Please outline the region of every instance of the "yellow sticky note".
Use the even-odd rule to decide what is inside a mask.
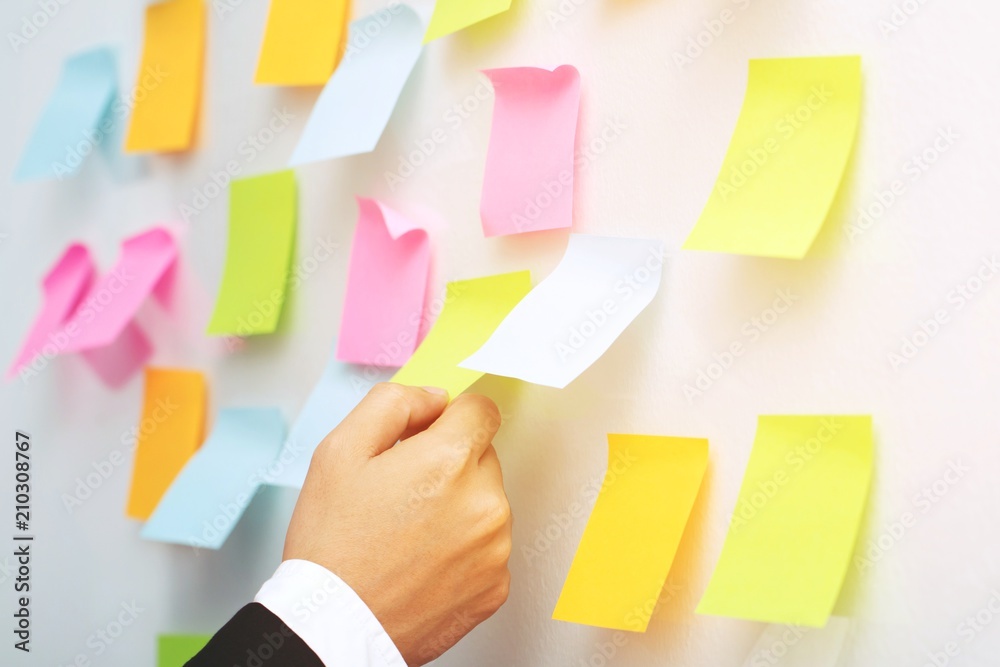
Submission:
[[[425,43],[463,29],[478,22],[508,10],[512,0],[437,0],[432,17],[424,38]]]
[[[233,181],[230,187],[230,209],[226,261],[221,285],[207,333],[213,335],[249,336],[274,332],[280,319],[294,247],[297,212],[296,182],[292,169],[271,174]]]
[[[206,11],[203,0],[168,0],[147,6],[144,49],[133,95],[135,100],[125,146],[125,151],[138,152],[147,151],[168,152],[190,149],[194,140],[201,96],[206,25]]]
[[[862,83],[860,56],[793,58],[750,60],[748,85],[742,110],[719,175],[706,207],[683,247],[687,249],[781,258],[800,259],[805,256],[827,217],[855,143],[861,107]]]
[[[725,616],[770,623],[823,627],[830,616],[846,576],[867,498],[872,471],[873,445],[871,416],[760,416],[754,445],[724,546],[708,588],[698,608],[698,613]]]
[[[402,369],[392,378],[392,382],[416,386],[433,386],[446,389],[451,397],[458,396],[482,376],[482,372],[459,368],[458,364],[484,344],[503,319],[531,289],[530,272],[522,271],[462,281],[451,282],[447,286],[443,309],[433,327]]]
[[[141,419],[136,429],[137,448],[126,513],[129,517],[141,520],[148,520],[163,495],[190,457],[197,451],[203,440],[206,404],[206,382],[201,372],[158,368],[146,368],[144,402]]]
[[[703,439],[634,435],[609,435],[608,468],[596,504],[588,522],[553,614],[554,619],[628,631],[644,632],[663,588],[707,467],[708,459],[708,441]]]
[[[325,85],[332,74],[342,53],[350,7],[349,0],[271,0],[270,10],[254,81],[259,84],[293,85]]]

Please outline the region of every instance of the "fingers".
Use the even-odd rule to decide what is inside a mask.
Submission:
[[[448,403],[447,393],[441,390],[419,388],[390,383],[379,383],[368,394],[329,436],[348,456],[372,458],[386,451],[401,439],[427,428],[441,415]]]
[[[501,418],[499,410],[493,401],[483,396],[465,394],[456,398],[444,411],[439,418],[422,433],[415,436],[412,440],[437,442],[444,446],[459,449],[469,449],[470,460],[478,460],[489,447],[501,424]]]

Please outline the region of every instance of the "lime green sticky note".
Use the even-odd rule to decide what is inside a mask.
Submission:
[[[482,376],[483,372],[459,368],[459,364],[484,344],[503,319],[531,289],[530,272],[522,271],[448,283],[443,308],[434,325],[415,352],[393,378],[392,382],[416,386],[432,386],[446,389],[451,397],[458,396]]]
[[[181,667],[198,653],[211,639],[212,635],[158,635],[158,650],[157,667]]]
[[[807,253],[827,217],[855,143],[861,107],[862,83],[860,56],[791,58],[750,60],[748,84],[742,110],[721,169],[707,204],[683,247],[687,249],[781,258],[802,259]]]
[[[471,25],[508,10],[511,4],[511,0],[437,0],[432,17],[424,38],[425,43],[463,29]]]
[[[233,181],[230,187],[230,203],[228,241],[225,266],[221,285],[207,334],[243,336],[272,333],[277,327],[285,297],[286,286],[294,249],[297,209],[295,176],[291,169],[271,174]]]
[[[708,465],[708,440],[700,439],[636,435],[610,434],[608,466],[598,497],[553,614],[554,619],[622,630],[645,632],[674,559]]]
[[[773,623],[820,627],[825,626],[839,595],[857,537],[872,474],[873,444],[871,416],[760,416],[754,445],[724,546],[708,588],[696,612]]]

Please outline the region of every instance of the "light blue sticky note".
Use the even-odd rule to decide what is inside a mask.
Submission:
[[[109,112],[118,89],[115,53],[110,48],[99,48],[76,55],[65,61],[60,79],[27,144],[14,175],[15,180],[50,178],[63,178],[74,174],[89,154],[95,152],[104,139],[113,121]]]
[[[418,12],[404,3],[359,19],[350,25],[349,42],[341,63],[320,94],[290,161],[292,166],[370,152],[375,148],[386,126],[406,82],[422,51],[424,22]]]
[[[278,410],[271,408],[241,408],[220,410],[212,433],[201,448],[188,462],[166,492],[140,533],[142,538],[208,549],[219,549],[240,519],[267,474],[267,470],[282,446],[285,434],[284,420]]]
[[[317,383],[296,420],[281,452],[272,463],[268,483],[278,486],[302,488],[313,452],[326,435],[346,417],[376,383],[389,380],[396,370],[346,364],[335,359],[332,352],[323,375]]]

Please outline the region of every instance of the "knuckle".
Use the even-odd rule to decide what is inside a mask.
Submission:
[[[391,403],[400,404],[404,404],[408,402],[406,387],[395,383],[387,382],[379,382],[372,387],[370,394]]]
[[[503,574],[498,581],[491,592],[491,606],[494,611],[500,608],[508,600],[510,591],[510,575],[509,570],[505,569]]]
[[[485,422],[491,426],[498,428],[501,422],[501,414],[499,409],[495,402],[489,398],[485,396],[477,394],[464,394],[455,400],[461,400],[466,403],[475,408]]]

